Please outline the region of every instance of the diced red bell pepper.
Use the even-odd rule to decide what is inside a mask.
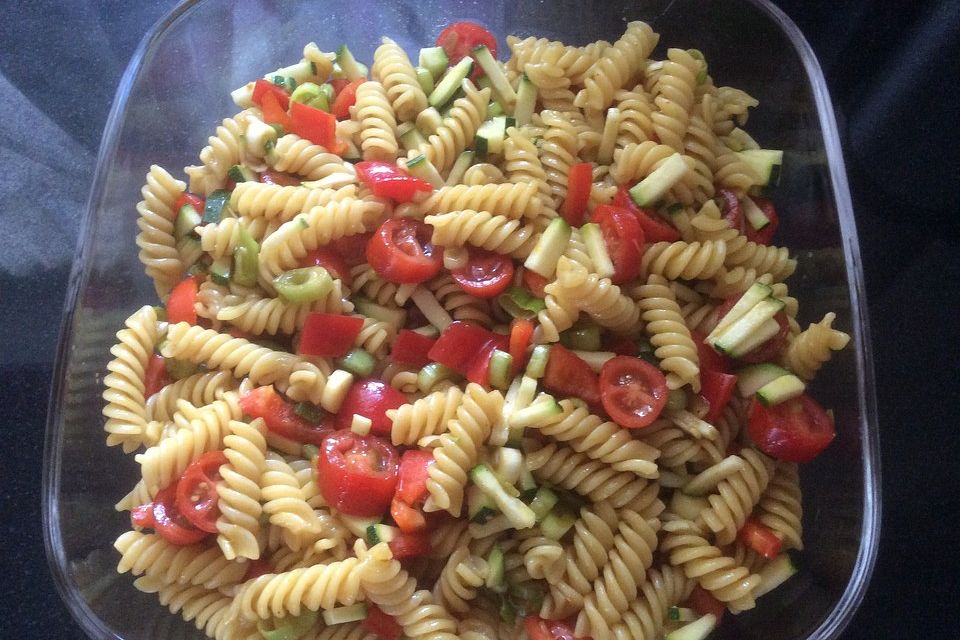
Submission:
[[[198,283],[196,278],[188,277],[176,285],[171,292],[166,305],[168,323],[186,322],[192,325],[197,325],[197,316],[195,305],[198,293]]]
[[[362,329],[364,320],[360,317],[312,312],[306,318],[301,334],[297,353],[304,355],[327,357],[342,357],[353,347],[356,339]]]
[[[709,422],[714,422],[719,419],[732,396],[737,380],[736,375],[717,372],[709,369],[701,369],[700,373],[701,385],[700,395],[706,402],[709,408],[705,418]]]
[[[290,113],[291,125],[289,130],[299,136],[325,148],[330,149],[336,145],[336,119],[332,114],[300,102],[292,102],[290,106]]]
[[[525,269],[523,273],[523,280],[525,285],[530,291],[533,296],[543,299],[545,295],[544,287],[549,283],[548,279],[529,269]]]
[[[426,529],[427,523],[424,513],[419,509],[409,505],[395,496],[391,504],[390,512],[393,519],[402,532],[413,533]]]
[[[294,127],[292,119],[280,102],[274,93],[266,93],[263,97],[262,103],[263,121],[268,124],[281,126],[285,132],[292,132]]]
[[[491,331],[491,338],[476,356],[473,360],[464,376],[471,382],[482,385],[486,388],[490,388],[489,373],[490,363],[494,350],[498,350],[506,352],[509,348],[509,336],[493,333]]]
[[[430,553],[431,549],[430,534],[426,531],[417,531],[419,532],[409,533],[402,532],[388,543],[394,558],[399,559],[411,557],[419,557]]]
[[[186,204],[190,204],[196,212],[202,215],[205,207],[205,199],[198,195],[185,191],[184,191],[175,199],[173,206],[173,210],[175,214],[179,214],[180,209]]]
[[[153,354],[148,362],[144,377],[144,387],[145,385],[144,397],[148,399],[166,385],[170,383],[170,378],[166,370],[165,360],[160,354]]]
[[[549,391],[567,396],[573,396],[580,397],[596,410],[602,406],[600,390],[599,377],[583,359],[559,344],[553,344],[551,348],[544,375],[544,386]]]
[[[494,334],[486,329],[466,322],[457,321],[450,324],[436,341],[428,353],[429,359],[444,365],[462,374],[466,373],[475,358],[486,346]]]
[[[282,88],[265,79],[257,79],[254,88],[252,95],[252,101],[259,106],[263,107],[263,99],[265,95],[270,94],[275,96],[280,106],[285,111],[289,105],[289,94]]]
[[[367,616],[361,623],[362,627],[382,640],[399,640],[403,633],[403,629],[393,616],[388,615],[382,611],[374,604],[368,602],[367,609]]]
[[[398,334],[393,344],[390,356],[392,361],[414,367],[422,367],[430,362],[429,353],[435,344],[437,339],[430,338],[414,331],[402,329]]]
[[[347,82],[341,86],[337,86],[341,83],[336,80],[333,81],[333,86],[336,91],[336,96],[331,107],[331,114],[341,120],[350,117],[349,108],[355,104],[357,88],[367,79],[361,78]]]
[[[642,228],[645,242],[652,243],[663,241],[673,242],[681,239],[679,231],[662,220],[654,211],[638,207],[631,197],[626,187],[621,187],[614,198],[613,205],[619,207],[626,208],[636,216]]]
[[[745,523],[739,532],[738,535],[743,542],[763,557],[767,559],[772,559],[777,557],[781,550],[782,542],[771,529],[753,518],[749,518]]]
[[[509,352],[512,358],[513,372],[517,373],[525,366],[526,362],[527,350],[531,343],[534,330],[534,324],[528,319],[517,318],[512,321],[509,345]]]
[[[718,621],[721,620],[726,610],[726,605],[701,586],[696,585],[687,599],[684,604],[702,615],[711,614],[715,615]]]
[[[428,492],[426,485],[429,467],[434,463],[434,457],[431,451],[419,449],[410,449],[402,454],[399,470],[399,479],[396,496],[409,505],[418,506],[426,500]]]
[[[410,202],[419,192],[430,192],[434,189],[431,184],[421,179],[410,175],[402,169],[391,163],[376,161],[363,161],[355,165],[359,178],[370,187],[371,191],[377,196],[391,199],[397,202]]]
[[[731,365],[729,359],[719,353],[705,343],[705,337],[703,333],[696,330],[691,330],[691,336],[697,348],[698,358],[701,370],[708,370],[721,373],[729,373],[731,369]]]
[[[584,221],[592,185],[592,165],[588,163],[578,163],[571,166],[568,175],[567,195],[560,209],[560,214],[570,225],[579,227]]]

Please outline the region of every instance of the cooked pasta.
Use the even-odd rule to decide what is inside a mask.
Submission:
[[[528,256],[537,240],[538,232],[532,224],[523,225],[521,221],[483,211],[464,210],[457,212],[426,216],[425,222],[433,228],[433,242],[441,246],[463,246],[468,244],[499,253],[521,258]]]
[[[314,207],[357,197],[357,186],[348,185],[335,189],[310,188],[292,185],[286,186],[249,181],[238,183],[231,193],[230,205],[241,217],[263,218],[281,223],[291,220],[298,214],[308,212]]]
[[[220,468],[222,483],[217,486],[219,514],[216,524],[218,534],[217,541],[225,557],[229,559],[241,558],[258,559],[260,555],[258,536],[260,528],[261,499],[260,478],[266,466],[264,457],[267,445],[263,433],[266,428],[263,419],[259,418],[249,423],[236,420],[229,422],[230,434],[223,438],[224,452],[228,462]]]
[[[357,89],[355,111],[360,123],[360,139],[364,160],[392,161],[396,158],[399,150],[396,132],[396,120],[387,93],[382,84],[375,81],[369,81],[361,84]]]
[[[456,99],[448,115],[444,118],[434,133],[429,136],[426,144],[421,145],[419,150],[441,173],[449,170],[459,153],[465,149],[471,142],[486,114],[490,93],[489,89],[478,90],[469,80],[464,80],[462,85],[464,94],[461,98]]]
[[[808,328],[794,337],[785,350],[783,360],[785,366],[802,378],[809,380],[813,378],[824,363],[832,357],[832,352],[841,350],[846,346],[850,339],[849,335],[832,327],[836,315],[832,312],[825,315],[819,323],[810,324]]]
[[[651,54],[660,37],[644,22],[635,21],[627,24],[626,32],[610,47],[604,50],[597,61],[592,64],[585,74],[584,87],[577,95],[575,103],[578,107],[592,109],[596,111],[606,109],[612,102],[615,92],[623,87],[629,79],[636,75],[642,62]]]
[[[427,107],[427,98],[417,79],[416,72],[405,52],[391,39],[384,37],[381,46],[375,51],[372,69],[373,75],[382,83],[400,121],[413,120],[417,114]]]
[[[144,264],[147,275],[153,280],[158,296],[163,298],[181,278],[186,268],[181,259],[174,234],[174,225],[178,212],[174,210],[174,203],[187,187],[185,183],[172,177],[166,170],[157,165],[152,165],[146,177],[146,185],[141,189],[142,201],[137,204],[138,219],[137,224],[140,231],[136,238],[136,244],[140,248],[139,259]]]
[[[641,317],[654,350],[654,354],[660,361],[660,366],[666,373],[667,386],[672,389],[677,389],[684,385],[689,385],[694,392],[700,391],[700,369],[698,352],[665,277],[655,274],[650,274],[645,285],[638,287],[638,305],[642,311]]]

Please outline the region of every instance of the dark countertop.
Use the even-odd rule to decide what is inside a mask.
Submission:
[[[779,0],[779,4],[807,35],[823,66],[837,110],[860,233],[873,335],[881,430],[884,511],[880,556],[866,600],[843,638],[935,637],[960,637],[960,625],[952,607],[958,590],[955,550],[959,494],[952,470],[958,455],[957,337],[942,319],[955,318],[960,307],[960,236],[955,216],[960,213],[956,63],[960,58],[960,8],[955,0],[937,0],[887,9],[870,1]],[[9,7],[0,26],[0,188],[4,210],[1,220],[6,246],[0,254],[0,307],[6,326],[0,353],[4,376],[0,397],[6,419],[4,446],[3,593],[0,638],[82,638],[56,593],[43,550],[40,514],[41,463],[47,399],[61,311],[82,210],[89,190],[98,144],[119,78],[144,32],[175,4],[172,0],[76,2],[41,0]]]

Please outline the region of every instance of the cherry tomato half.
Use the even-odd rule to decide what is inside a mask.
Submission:
[[[469,56],[473,49],[481,45],[487,46],[493,58],[497,57],[497,43],[495,38],[490,32],[480,25],[469,21],[463,21],[449,25],[439,35],[436,41],[436,45],[442,47],[447,54],[450,65],[454,65],[464,57]],[[478,64],[474,63],[474,67],[471,77],[475,79],[484,74]]]
[[[197,315],[195,307],[199,287],[196,278],[188,277],[176,285],[171,292],[166,305],[168,323],[186,322],[192,325],[197,325]]]
[[[325,268],[332,277],[340,279],[345,285],[349,286],[351,282],[351,274],[350,269],[346,261],[341,254],[329,246],[322,246],[310,251],[300,260],[299,265],[301,267],[319,266]]]
[[[278,435],[298,442],[320,446],[326,436],[332,432],[332,428],[324,424],[312,424],[297,414],[293,405],[282,398],[271,385],[253,389],[242,396],[239,402],[242,412],[254,418],[263,418],[268,429]]]
[[[383,612],[374,604],[368,602],[367,609],[367,617],[360,623],[363,628],[376,636],[381,640],[399,640],[403,633],[403,627],[398,623],[394,617]]]
[[[754,518],[749,518],[738,533],[738,538],[766,559],[775,559],[779,554],[782,547],[782,541],[777,536],[774,531]]]
[[[684,604],[686,606],[693,609],[701,615],[712,614],[720,621],[727,609],[725,604],[719,600],[711,593],[698,584],[694,588]]]
[[[474,296],[484,298],[492,298],[503,292],[511,284],[514,273],[514,266],[511,257],[472,247],[469,252],[469,259],[465,267],[450,272],[453,278],[464,291]]]
[[[432,549],[429,532],[425,531],[418,531],[414,532],[403,532],[396,536],[388,543],[394,558],[399,559],[411,557],[419,557],[428,554]]]
[[[324,440],[317,463],[317,472],[320,489],[324,498],[332,507],[349,515],[368,517],[381,515],[389,508],[397,485],[399,454],[391,444],[375,435],[361,436],[345,430],[327,436]]]
[[[608,205],[598,205],[593,212],[593,220],[600,225],[607,250],[615,269],[614,274],[611,279],[616,285],[637,277],[640,271],[640,261],[645,241],[645,237],[637,217],[631,214],[628,210]]]
[[[635,215],[643,230],[646,243],[654,243],[664,241],[673,242],[681,239],[680,232],[661,218],[654,210],[638,207],[629,194],[628,187],[620,187],[614,199],[612,205],[626,209]]]
[[[751,438],[760,450],[775,458],[786,461],[802,463],[810,461],[822,452],[836,436],[835,427],[832,419],[821,406],[810,396],[804,394],[795,398],[771,407],[766,407],[755,398],[751,406],[748,419],[748,431]]]
[[[175,545],[187,545],[194,544],[206,538],[210,533],[201,530],[194,526],[176,507],[178,483],[174,483],[158,492],[154,500],[150,505],[151,513],[151,525],[160,536],[168,542]]]
[[[370,378],[355,382],[350,388],[335,419],[337,428],[349,429],[352,423],[353,415],[358,414],[371,420],[371,432],[375,435],[390,436],[392,422],[386,416],[386,410],[398,408],[409,401],[405,395],[382,380]]]
[[[431,451],[419,449],[412,449],[407,451],[402,455],[399,470],[399,481],[396,496],[408,505],[417,506],[422,505],[428,495],[428,491],[426,485],[429,467],[434,463],[434,457]]]
[[[639,358],[627,356],[617,356],[605,362],[600,373],[600,386],[602,402],[607,413],[613,420],[624,427],[636,429],[646,427],[658,417],[666,405],[668,397],[668,391],[664,375],[657,367]]]
[[[368,244],[373,235],[372,231],[371,233],[358,234],[342,237],[332,242],[331,244],[335,251],[344,261],[349,267],[353,267],[362,264],[366,263],[366,252]]]
[[[770,243],[779,226],[779,217],[775,207],[772,202],[768,199],[760,197],[753,197],[754,202],[764,213],[770,222],[760,230],[755,230],[749,222],[744,221],[744,232],[748,239],[759,244],[766,245]]]
[[[221,480],[219,468],[228,461],[223,451],[212,451],[202,455],[187,467],[177,484],[176,505],[181,514],[197,528],[205,532],[216,533],[216,521],[220,514],[218,503],[217,483]]]
[[[524,284],[534,297],[543,299],[545,295],[544,287],[550,283],[548,279],[529,269],[525,269],[523,272],[523,280]]]
[[[165,360],[160,354],[153,354],[148,362],[144,377],[144,395],[145,399],[149,398],[165,386],[171,382],[170,378],[166,370]]]
[[[588,363],[568,349],[559,344],[555,344],[551,346],[544,375],[544,387],[551,392],[568,396],[580,397],[592,407],[596,407],[601,404],[601,389],[597,375],[590,367]]]
[[[382,277],[390,282],[415,284],[428,280],[441,270],[443,262],[442,249],[431,244],[432,229],[427,225],[411,218],[395,218],[385,221],[371,239],[367,246],[367,260],[371,267]]]
[[[541,618],[537,616],[527,616],[524,620],[524,625],[531,640],[575,640],[573,625],[560,620],[549,620]]]

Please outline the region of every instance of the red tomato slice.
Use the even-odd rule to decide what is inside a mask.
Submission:
[[[160,354],[153,354],[148,362],[144,377],[144,382],[145,390],[144,395],[146,400],[172,381],[166,371],[165,360]]]
[[[176,285],[171,292],[166,305],[168,323],[186,322],[192,325],[197,325],[197,315],[195,307],[198,291],[198,283],[195,277],[188,277]]]
[[[754,196],[753,200],[757,205],[765,214],[769,220],[768,224],[760,230],[755,230],[748,221],[744,221],[744,232],[748,239],[759,244],[769,244],[777,230],[779,223],[779,217],[773,204],[769,199]]]
[[[414,557],[420,557],[430,553],[432,549],[429,532],[425,531],[418,531],[416,532],[403,532],[395,537],[388,544],[393,554],[393,558],[400,559]]]
[[[334,80],[333,85],[337,92],[333,103],[331,106],[331,113],[339,121],[350,117],[349,108],[355,104],[357,88],[367,79],[360,78],[349,82],[338,88],[338,81]]]
[[[441,270],[443,263],[442,249],[431,244],[432,228],[422,222],[409,218],[396,218],[385,221],[371,239],[367,247],[367,259],[371,267],[382,277],[390,282],[415,284],[428,280]]]
[[[607,337],[603,343],[603,350],[615,353],[619,355],[636,356],[638,352],[638,346],[636,342],[628,338],[617,339],[612,337]]]
[[[411,449],[402,454],[399,470],[399,481],[396,496],[408,505],[419,506],[426,500],[428,493],[426,483],[429,476],[428,470],[435,460],[431,451],[417,449]]]
[[[194,544],[206,538],[210,534],[194,526],[179,510],[176,505],[177,482],[158,492],[157,496],[151,504],[152,516],[152,525],[156,532],[168,542],[179,546]]]
[[[322,246],[307,253],[299,262],[300,267],[320,266],[327,270],[333,277],[341,280],[345,285],[349,286],[352,278],[350,269],[343,257],[335,250],[329,246]]]
[[[297,354],[325,357],[342,357],[353,348],[355,342],[362,329],[364,321],[362,317],[314,312],[310,312],[306,317],[298,345]]]
[[[443,30],[437,38],[436,45],[442,47],[447,54],[450,64],[454,65],[464,57],[470,55],[473,49],[481,45],[486,45],[494,59],[497,55],[497,43],[495,37],[487,30],[477,23],[462,21],[450,25]],[[471,76],[475,80],[483,75],[483,71],[475,62]]]
[[[739,230],[743,230],[743,222],[742,209],[738,198],[735,192],[725,189],[720,189],[717,194],[722,201],[722,205],[721,210],[723,218],[727,221],[730,227]]]
[[[247,415],[253,418],[263,418],[268,429],[278,435],[298,442],[320,446],[324,438],[332,432],[332,428],[324,424],[316,425],[309,422],[297,414],[293,405],[283,399],[272,386],[257,387],[243,395],[239,402],[241,410]]]
[[[179,214],[180,209],[186,204],[190,204],[194,208],[196,212],[202,215],[205,207],[205,198],[189,192],[182,192],[173,203],[173,210],[175,214]]]
[[[777,459],[801,463],[809,462],[823,451],[836,436],[834,422],[821,405],[808,395],[804,394],[798,397],[771,407],[766,407],[755,399],[751,406],[748,419],[748,431],[751,438],[760,450]]]
[[[571,166],[568,175],[568,189],[566,197],[561,205],[559,213],[570,225],[579,227],[584,221],[592,185],[592,165],[588,163],[578,163]]]
[[[372,231],[371,233],[358,234],[342,237],[336,240],[331,243],[334,250],[341,256],[348,266],[353,267],[367,262],[366,253],[368,244],[373,235]]]
[[[331,149],[336,146],[336,117],[332,114],[300,102],[290,102],[290,117],[291,123],[289,131],[318,145]]]
[[[263,121],[268,124],[281,126],[285,132],[293,132],[294,126],[293,121],[274,93],[265,93],[262,99],[262,105]]]
[[[780,330],[772,337],[750,352],[739,357],[740,361],[751,363],[760,363],[774,360],[786,346],[789,329],[789,323],[785,314],[782,310],[774,316],[774,320],[779,324]],[[733,296],[725,301],[717,310],[718,319],[722,319],[742,296]]]
[[[412,201],[420,193],[430,193],[433,189],[432,185],[423,179],[412,176],[395,164],[377,161],[363,161],[355,164],[358,176],[371,190],[378,197],[388,198],[400,203]]]
[[[720,416],[732,397],[737,381],[737,375],[722,373],[708,369],[701,368],[700,374],[701,384],[700,396],[704,399],[709,408],[704,420],[714,423]]]
[[[427,525],[425,516],[420,510],[409,505],[395,496],[392,501],[390,510],[391,516],[401,531],[412,533],[423,530]]]
[[[277,100],[280,106],[285,110],[289,107],[289,94],[282,88],[265,79],[257,79],[255,84],[251,99],[256,104],[262,107],[265,95],[273,95]]]
[[[198,529],[211,533],[217,533],[216,521],[220,514],[218,503],[217,483],[221,480],[220,467],[228,461],[223,451],[212,451],[201,455],[183,473],[177,485],[176,505],[181,514]]]
[[[512,321],[509,345],[509,352],[512,358],[513,368],[515,373],[525,367],[527,356],[527,351],[531,343],[534,330],[534,325],[530,320],[518,318]]]
[[[775,559],[779,554],[783,543],[771,529],[753,518],[749,518],[739,532],[738,535],[744,543],[766,559]]]
[[[495,334],[479,326],[456,320],[445,329],[428,353],[429,359],[444,365],[462,374],[466,373],[477,356],[486,349],[488,343],[495,339]]]
[[[397,408],[410,401],[405,395],[382,380],[371,378],[355,382],[349,390],[335,418],[335,423],[338,428],[349,429],[351,425],[354,413],[371,419],[371,432],[375,435],[389,436],[392,423],[386,415],[387,410]]]
[[[666,405],[668,397],[668,391],[664,375],[657,367],[639,358],[624,356],[617,356],[605,362],[600,373],[600,385],[603,406],[610,417],[621,426],[634,429],[646,427],[658,417]]]
[[[548,279],[526,268],[523,272],[523,280],[525,285],[535,297],[543,299],[545,295],[544,287],[549,283]]]
[[[628,210],[608,205],[599,205],[593,210],[592,219],[600,225],[608,253],[615,268],[614,274],[611,279],[616,285],[638,277],[640,270],[640,261],[645,242],[644,234],[637,217],[631,214]]]
[[[511,257],[476,248],[470,248],[468,264],[463,268],[451,271],[451,275],[460,287],[466,292],[474,296],[482,298],[493,298],[502,293],[512,283],[514,272],[514,266]]]
[[[681,236],[677,230],[661,219],[655,211],[638,207],[629,195],[627,187],[620,187],[612,204],[617,207],[625,208],[635,215],[642,228],[646,243],[654,243],[662,241],[674,242],[680,240]]]
[[[389,508],[398,482],[398,451],[388,442],[375,436],[361,436],[345,430],[327,436],[323,442],[317,464],[317,471],[319,486],[324,499],[334,508],[349,515],[368,517],[381,515]]]
[[[688,607],[693,609],[701,615],[712,614],[720,621],[726,611],[726,605],[720,601],[708,591],[704,589],[699,585],[696,585],[684,604]]]
[[[524,626],[531,640],[574,640],[576,637],[573,630],[574,624],[559,620],[548,620],[535,616],[527,616],[524,620]],[[577,640],[590,640],[585,637]]]
[[[699,363],[701,371],[707,370],[720,373],[729,373],[731,369],[730,363],[727,357],[719,353],[705,343],[705,335],[699,331],[691,330],[691,336],[697,348]]]
[[[575,396],[581,398],[594,408],[601,406],[601,395],[599,378],[586,362],[571,351],[559,344],[555,344],[551,346],[543,380],[545,388],[553,393],[557,393],[567,396]]]
[[[390,357],[393,362],[408,365],[412,367],[422,367],[430,362],[429,353],[436,342],[436,340],[407,329],[401,329],[392,345]]]
[[[383,612],[374,604],[368,602],[367,609],[367,616],[361,623],[362,627],[382,640],[399,640],[403,633],[403,627],[397,622],[395,618]]]
[[[271,169],[268,169],[259,175],[259,180],[261,183],[281,186],[298,186],[302,181],[299,176],[294,176],[288,173],[276,171]]]

